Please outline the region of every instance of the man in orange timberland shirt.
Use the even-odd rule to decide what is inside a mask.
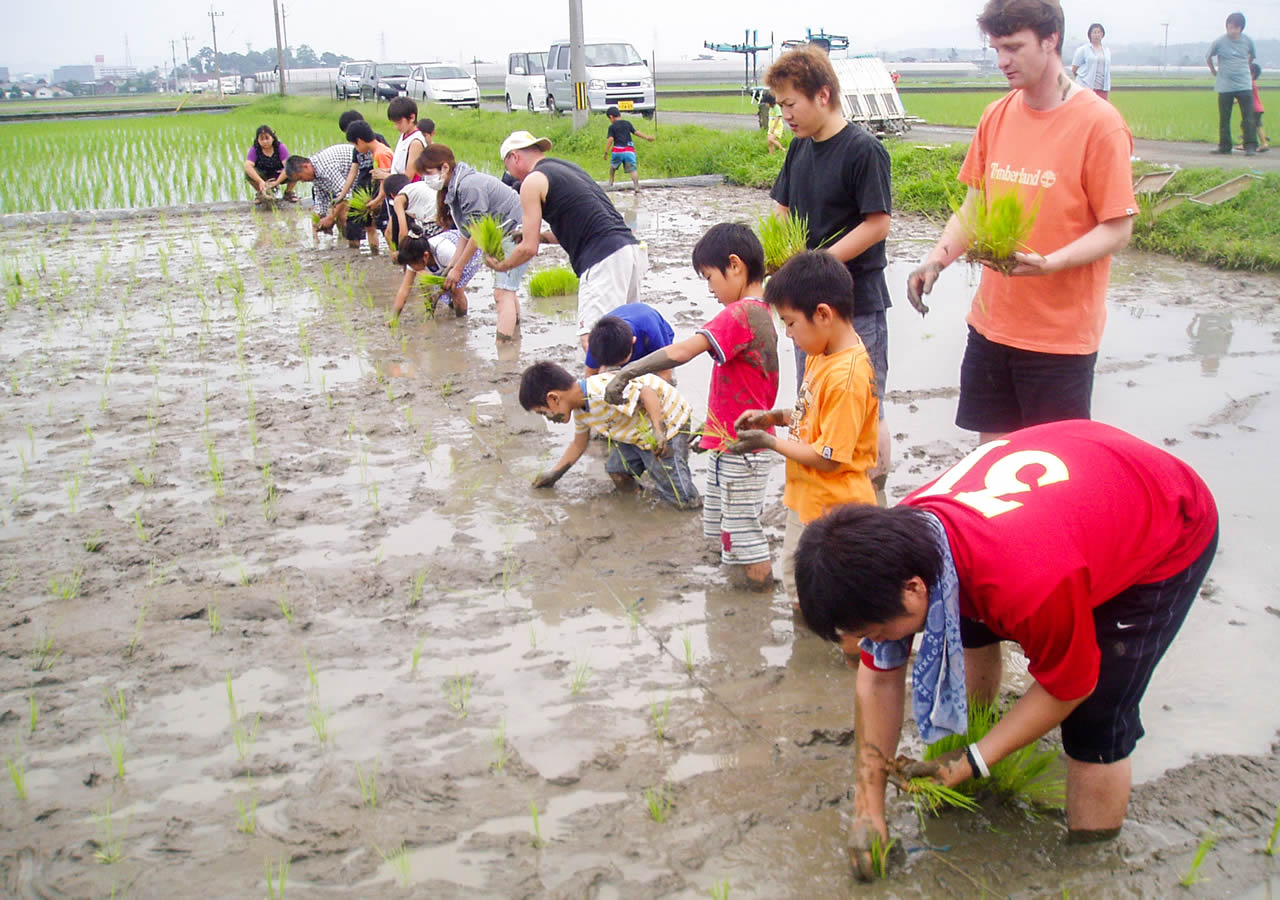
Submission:
[[[1012,91],[986,108],[958,177],[970,188],[961,213],[951,217],[938,243],[908,279],[908,298],[920,313],[928,312],[921,297],[929,292],[942,269],[965,253],[971,241],[964,222],[985,189],[988,199],[1016,189],[1026,207],[1037,209],[1035,223],[1009,276],[991,268],[985,270],[968,316],[969,334],[962,370],[957,425],[980,433],[982,443],[1014,430],[1051,421],[1089,418],[1094,366],[1103,328],[1111,255],[1128,244],[1136,208],[1131,182],[1132,135],[1115,107],[1077,85],[1065,74],[1061,55],[1063,14],[1057,0],[989,0],[977,21],[995,49]]]

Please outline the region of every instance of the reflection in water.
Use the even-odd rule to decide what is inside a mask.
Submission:
[[[1191,352],[1200,359],[1202,374],[1208,377],[1215,377],[1218,372],[1221,357],[1228,353],[1233,333],[1232,321],[1230,315],[1224,312],[1195,313],[1186,330],[1186,334],[1191,340]]]

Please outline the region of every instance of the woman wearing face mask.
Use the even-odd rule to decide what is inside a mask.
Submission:
[[[438,221],[450,217],[463,238],[445,274],[445,292],[451,291],[462,279],[479,248],[470,236],[470,223],[479,216],[492,215],[501,223],[508,236],[503,243],[508,251],[515,246],[509,235],[523,221],[519,195],[495,177],[476,171],[466,163],[457,161],[449,146],[436,143],[425,148],[415,162],[424,183],[438,191]],[[497,338],[501,341],[514,340],[519,321],[518,289],[528,262],[506,272],[494,273],[494,295],[497,314]]]

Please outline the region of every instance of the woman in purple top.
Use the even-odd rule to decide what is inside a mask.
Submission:
[[[284,144],[279,141],[272,128],[267,125],[260,125],[257,130],[254,143],[249,150],[244,165],[246,178],[258,193],[260,202],[271,199],[271,193],[282,183],[287,182],[283,167],[289,156],[289,152]],[[296,200],[291,184],[286,184],[284,199],[292,201]]]

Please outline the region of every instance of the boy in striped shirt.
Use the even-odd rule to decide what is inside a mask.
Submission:
[[[588,447],[591,431],[603,435],[611,445],[605,470],[620,490],[635,491],[637,478],[647,471],[652,478],[660,498],[680,509],[698,509],[702,502],[690,473],[688,461],[692,407],[674,386],[652,374],[641,375],[627,384],[621,404],[608,403],[604,396],[613,372],[577,379],[561,366],[546,360],[529,367],[522,375],[520,390],[521,407],[558,423],[575,421],[575,437],[553,469],[538,475],[532,484],[536,487],[551,487],[576,463]]]

